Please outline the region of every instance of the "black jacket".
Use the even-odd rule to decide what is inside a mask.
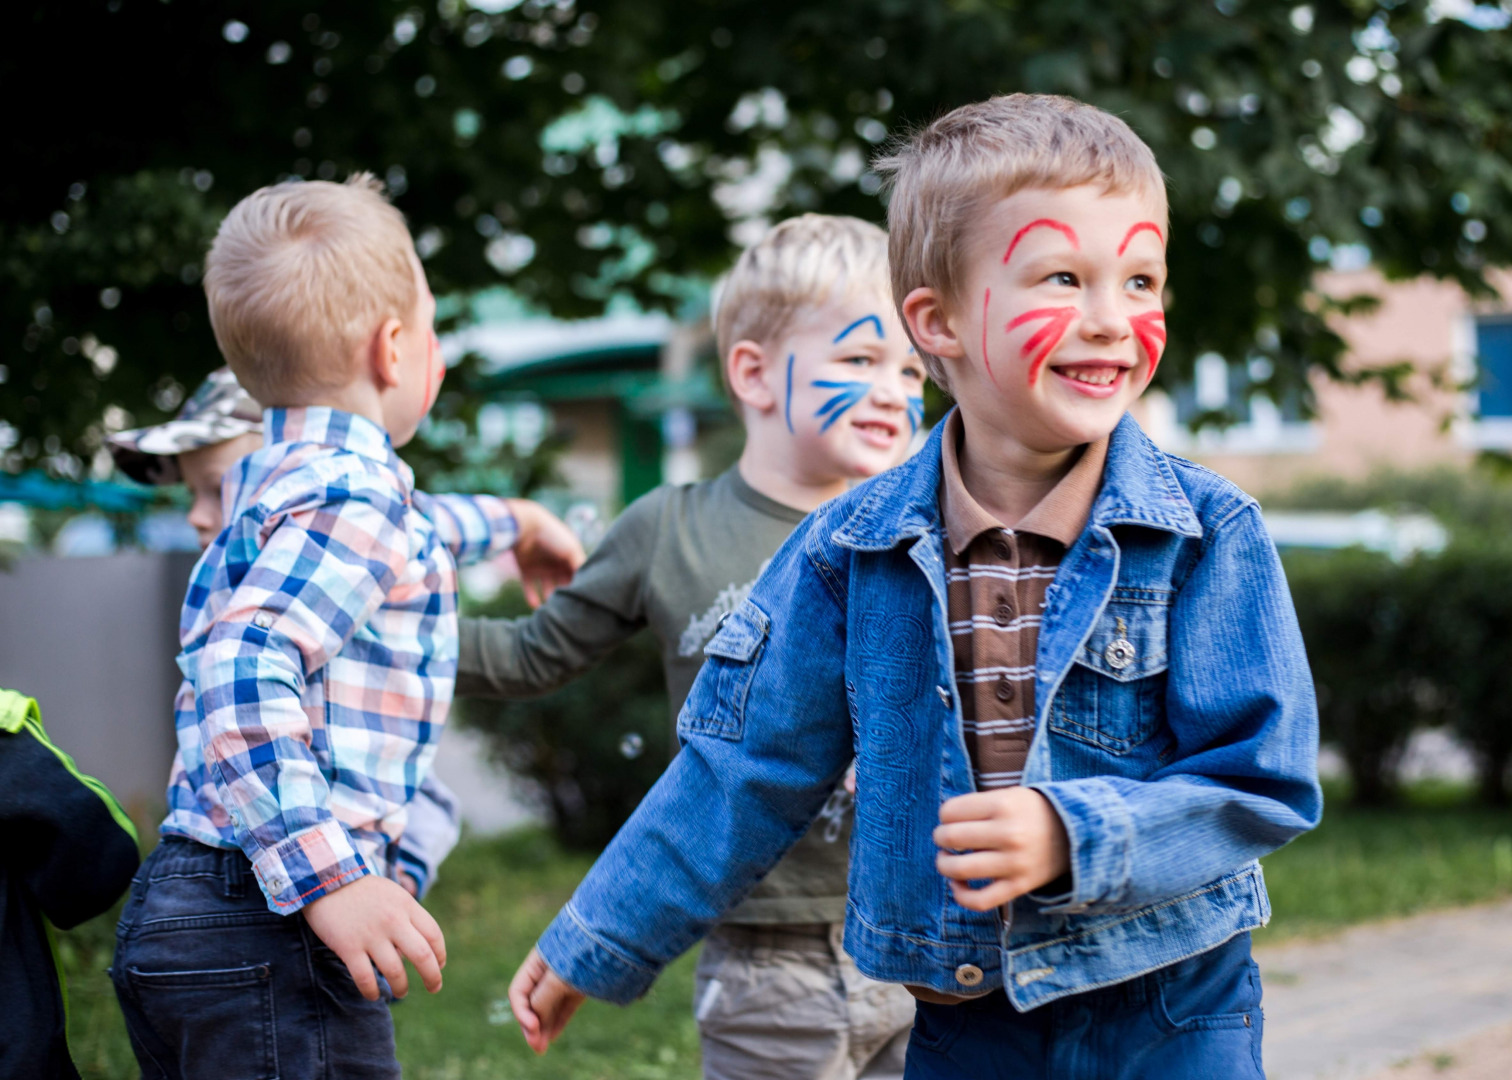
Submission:
[[[106,788],[78,772],[72,761],[47,740],[35,702],[12,691],[0,690],[0,1080],[74,1080],[77,1076],[66,1046],[63,998],[44,919],[65,930],[108,910],[128,885],[139,862],[134,829]]]

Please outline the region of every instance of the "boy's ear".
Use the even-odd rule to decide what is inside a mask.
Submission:
[[[373,377],[379,389],[384,390],[396,387],[400,380],[401,356],[399,346],[399,337],[403,329],[402,321],[395,317],[388,317],[376,331],[370,345],[370,361]]]
[[[944,359],[961,359],[967,354],[958,331],[962,328],[952,318],[940,293],[935,288],[921,287],[913,290],[904,299],[901,309],[912,339],[919,350]]]
[[[760,344],[749,340],[740,340],[732,346],[726,359],[726,372],[731,390],[738,402],[759,412],[767,412],[777,407],[777,394],[772,386],[767,353]]]

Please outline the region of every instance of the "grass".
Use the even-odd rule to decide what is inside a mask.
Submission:
[[[448,861],[428,905],[446,930],[449,954],[445,988],[436,997],[417,990],[393,1011],[405,1077],[426,1080],[693,1080],[700,1076],[696,1032],[690,1013],[693,956],[685,956],[666,973],[646,1000],[624,1009],[590,1001],[548,1056],[537,1060],[525,1046],[503,1000],[514,968],[591,863],[590,858],[562,853],[544,834],[527,832],[494,839],[465,841]],[[1261,944],[1326,932],[1355,923],[1512,896],[1512,813],[1470,807],[1462,790],[1437,785],[1414,788],[1407,806],[1374,812],[1341,805],[1342,790],[1333,788],[1323,827],[1264,860],[1275,915],[1270,927],[1256,935]],[[59,938],[70,981],[72,1047],[81,1071],[88,1080],[122,1080],[137,1075],[105,971],[113,944],[113,913]]]

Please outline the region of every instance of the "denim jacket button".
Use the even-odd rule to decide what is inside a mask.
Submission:
[[[950,692],[944,685],[937,686],[937,692],[942,702],[947,708],[951,706],[952,700]]]
[[[976,965],[967,963],[957,967],[955,974],[956,981],[964,986],[973,987],[979,985],[983,980],[984,976],[982,970]]]
[[[1109,666],[1116,671],[1120,671],[1128,667],[1136,657],[1136,651],[1131,642],[1124,638],[1119,638],[1107,646],[1104,655]]]

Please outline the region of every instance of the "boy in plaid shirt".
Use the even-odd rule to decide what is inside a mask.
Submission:
[[[435,922],[397,882],[399,847],[411,803],[428,772],[451,699],[457,657],[456,566],[513,548],[526,576],[567,581],[583,556],[571,533],[536,504],[481,496],[426,496],[393,450],[410,440],[434,402],[444,370],[432,325],[435,306],[402,218],[365,174],[346,183],[290,183],[254,192],[227,215],[207,259],[205,285],[217,341],[241,384],[264,404],[263,447],[233,465],[223,484],[227,523],[195,568],[181,618],[183,684],[176,703],[178,742],[161,842],[140,872],[121,921],[114,977],[137,1055],[146,1075],[255,1075],[399,1076],[386,997],[405,995],[407,957],[432,993],[440,988],[446,945]]]

